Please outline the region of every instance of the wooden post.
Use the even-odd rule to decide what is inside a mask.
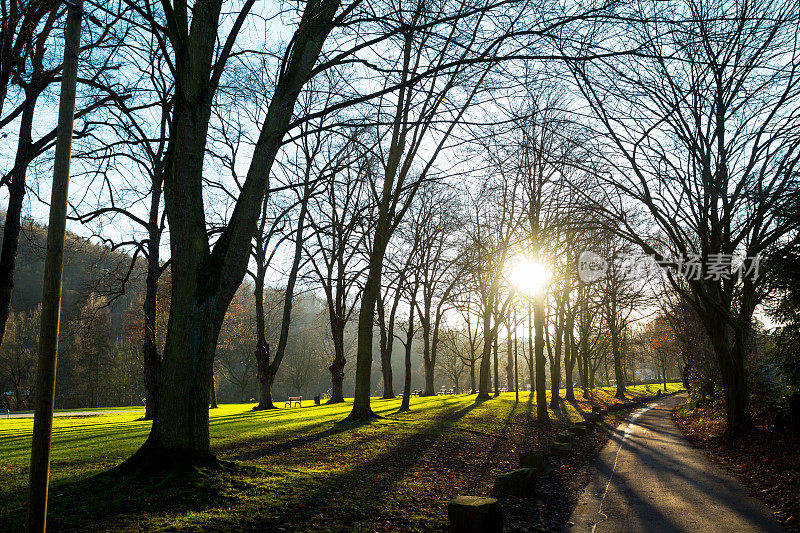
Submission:
[[[51,200],[44,274],[38,363],[35,387],[35,408],[29,479],[26,532],[45,532],[48,494],[50,449],[51,440],[60,313],[63,262],[68,188],[74,113],[83,0],[76,0],[70,7],[66,23],[64,55]]]

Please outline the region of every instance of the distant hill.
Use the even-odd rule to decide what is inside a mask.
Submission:
[[[92,292],[114,295],[119,293],[131,259],[129,255],[111,250],[107,247],[93,243],[69,231],[66,236],[62,287],[62,318],[75,316],[78,309]],[[30,312],[41,303],[47,232],[46,227],[30,220],[23,220],[15,274],[15,284],[12,296],[12,312]],[[111,304],[113,330],[121,328],[120,317],[132,300],[136,300],[144,288],[144,262],[135,268],[126,288],[126,295],[119,297]],[[4,213],[0,222],[0,232],[4,224]]]

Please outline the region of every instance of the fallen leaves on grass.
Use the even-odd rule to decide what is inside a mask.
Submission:
[[[690,441],[707,452],[718,463],[740,480],[754,495],[762,500],[775,511],[775,517],[784,527],[792,531],[800,531],[800,449],[788,442],[785,437],[769,429],[763,421],[756,420],[756,428],[745,437],[732,442],[724,441],[721,436],[725,428],[724,403],[718,402],[712,405],[692,409],[687,403],[681,404],[675,412],[675,420]]]

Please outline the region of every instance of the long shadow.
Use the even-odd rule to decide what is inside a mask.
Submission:
[[[128,522],[131,516],[156,512],[156,516],[172,515],[218,507],[231,509],[244,502],[226,493],[226,483],[240,483],[228,474],[242,473],[264,479],[277,475],[260,467],[229,463],[221,486],[202,480],[208,475],[201,470],[196,477],[177,481],[184,484],[175,486],[168,483],[169,478],[135,481],[115,477],[113,470],[68,483],[58,483],[52,488],[51,509],[48,524],[55,531],[66,528],[79,530],[103,520]],[[363,499],[371,509],[380,508],[380,496],[386,492],[412,468],[420,457],[441,440],[442,431],[468,414],[478,405],[472,404],[464,407],[454,406],[425,420],[427,424],[423,429],[407,436],[383,453],[364,463],[359,462],[341,472],[322,479],[314,477],[283,488],[289,494],[280,499],[282,505],[293,499],[303,504],[303,516],[330,503],[330,493],[344,487],[348,496],[342,503],[346,510],[349,496],[357,492],[365,492]],[[371,423],[370,422],[337,424],[326,430],[237,455],[235,459],[255,459],[274,456],[291,448],[299,449],[324,439]],[[267,512],[278,513],[279,517],[256,518],[246,515],[241,517],[241,524],[273,521],[275,527],[262,529],[272,531],[285,526],[288,520],[280,515],[280,509],[268,508]],[[0,514],[15,520],[23,520],[24,509],[16,508]],[[310,490],[299,491],[296,498],[291,494],[302,487]],[[299,508],[294,508],[291,519],[295,519]],[[283,454],[289,461],[293,460],[291,454]],[[250,483],[242,481],[242,486],[249,487]],[[0,531],[4,531],[7,525],[1,524]],[[455,441],[451,434],[447,443]],[[292,469],[287,464],[279,468]]]
[[[231,456],[230,459],[241,460],[252,460],[290,450],[345,432],[353,430],[371,424],[374,420],[349,421],[345,420],[334,422],[332,427],[322,431],[289,439],[275,444],[276,434],[270,434],[258,439],[252,439],[248,441],[248,445],[270,442],[270,444],[247,452]],[[470,404],[450,414],[451,408],[446,409],[434,416],[434,420],[456,420],[461,418],[478,405]],[[224,454],[232,449],[240,448],[242,443],[232,443],[227,445],[215,448],[215,450]],[[392,420],[393,416],[387,416],[383,420]],[[303,431],[299,428],[298,432]]]
[[[754,530],[768,530],[769,521],[763,516],[749,507],[744,508],[742,498],[742,492],[734,488],[725,475],[717,471],[689,470],[691,465],[677,458],[671,457],[644,444],[639,444],[629,438],[622,443],[629,453],[635,453],[637,460],[637,473],[641,475],[649,471],[653,472],[652,479],[658,479],[668,472],[668,478],[678,478],[691,486],[692,490],[681,490],[680,496],[683,502],[690,505],[696,510],[701,511],[708,508],[708,499],[713,499],[726,509],[749,522]],[[641,506],[649,508],[648,502],[640,501]],[[632,490],[627,490],[626,496],[633,497]],[[647,515],[646,511],[639,510],[639,514]],[[631,505],[632,510],[637,511],[636,507]]]
[[[553,411],[557,419],[561,422],[565,424],[569,424],[571,422],[571,418],[565,405],[567,401],[566,400],[559,403],[558,409]]]
[[[626,431],[622,428],[614,430],[610,440],[620,446],[620,452],[630,454],[626,462],[636,461],[633,472],[636,477],[630,481],[621,472],[613,475],[610,495],[612,501],[615,490],[624,500],[623,505],[643,523],[664,523],[664,530],[681,530],[678,526],[672,523],[654,503],[648,501],[653,496],[643,493],[661,484],[670,487],[679,479],[688,485],[679,491],[683,504],[681,513],[692,507],[694,512],[701,512],[708,508],[708,500],[712,499],[727,510],[740,516],[754,530],[769,530],[773,525],[759,512],[750,507],[744,507],[742,500],[742,491],[731,485],[726,476],[715,469],[698,469],[691,459],[677,455],[685,451],[681,449],[690,447],[676,428],[670,428],[657,413],[651,412],[637,420],[636,425],[660,434],[663,438],[654,439],[636,435],[626,439]],[[603,485],[611,477],[613,469],[610,459],[599,461],[598,470]],[[657,450],[652,446],[659,443],[673,446],[673,453],[665,453],[663,445]],[[636,488],[629,482],[648,475],[655,483],[648,481],[635,481]],[[698,452],[691,450],[692,455]]]
[[[451,413],[443,413],[424,429],[406,437],[384,453],[364,463],[359,463],[346,470],[320,480],[316,479],[309,483],[311,490],[306,492],[299,490],[296,497],[288,496],[286,503],[292,510],[292,526],[300,530],[313,530],[336,519],[337,527],[353,530],[359,522],[367,519],[374,520],[376,514],[392,513],[391,507],[387,508],[386,496],[417,464],[422,457],[441,441],[443,429],[460,420],[479,405],[474,403]],[[238,525],[261,530],[273,530],[278,527],[286,527],[286,518],[278,512],[265,517],[244,516]],[[409,523],[393,524],[393,529],[407,529]],[[446,445],[457,446],[451,434]],[[349,504],[355,501],[364,506],[358,509]],[[406,518],[393,516],[389,519],[405,522]],[[427,485],[419,488],[425,491]],[[440,493],[436,492],[436,497],[441,497]],[[322,520],[322,524],[313,520]]]
[[[508,431],[514,416],[517,405],[516,401],[510,410],[508,415],[504,421],[502,426],[498,434],[499,436],[508,438]],[[492,444],[489,456],[493,456],[497,451],[500,445],[500,439],[496,438]]]
[[[371,423],[368,419],[360,421],[351,421],[335,423],[333,426],[323,431],[310,434],[262,447],[235,455],[230,456],[225,452],[242,447],[240,442],[232,443],[224,446],[216,447],[215,451],[220,452],[228,458],[236,460],[254,460],[262,457],[274,455],[281,452],[290,451],[299,446],[304,446],[318,441]],[[263,442],[274,441],[275,435],[270,433],[270,435],[257,439],[249,441],[248,445],[258,444]]]
[[[567,399],[563,400],[565,401],[571,405],[581,416],[585,418],[586,412],[581,406],[580,402],[576,400],[572,399]]]

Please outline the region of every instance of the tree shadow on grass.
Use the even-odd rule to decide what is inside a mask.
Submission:
[[[199,512],[214,508],[224,508],[235,503],[238,499],[231,495],[245,486],[241,480],[246,476],[267,475],[268,471],[258,467],[221,461],[219,465],[212,468],[205,466],[176,470],[168,469],[151,471],[144,475],[120,475],[118,467],[74,481],[54,483],[50,488],[47,521],[48,531],[106,531],[110,528],[102,522],[111,519],[115,528],[141,530],[136,524],[149,514],[170,515],[194,511]],[[25,518],[25,501],[24,494],[19,505],[0,516],[0,531],[21,531]]]
[[[312,476],[287,466],[267,468],[230,461],[220,461],[218,466],[198,466],[177,471],[169,469],[152,471],[144,475],[126,475],[117,468],[73,482],[55,484],[51,489],[48,524],[51,531],[74,530],[140,529],[152,517],[169,520],[185,513],[211,511],[209,517],[224,509],[223,514],[238,513],[237,509],[245,508],[255,487],[267,482],[274,492],[267,499],[263,508],[253,516],[248,513],[236,517],[237,529],[274,530],[257,524],[278,524],[282,527],[299,517],[307,519],[330,503],[340,505],[344,513],[339,519],[346,521],[357,520],[370,515],[362,513],[363,509],[380,507],[380,497],[406,476],[417,460],[435,445],[447,428],[476,408],[475,404],[464,407],[454,407],[436,415],[422,430],[404,436],[384,452],[364,462],[358,461],[327,477]],[[364,423],[336,424],[327,429],[283,442],[250,450],[233,457],[237,459],[256,460],[280,455],[291,460],[291,450],[312,446],[307,452],[314,452],[314,444],[336,435],[371,425]],[[11,525],[24,523],[24,507],[10,510]],[[288,504],[291,510],[288,518],[281,513]],[[355,499],[360,504],[348,510],[348,503]],[[333,492],[343,490],[340,500]],[[198,518],[204,524],[212,518]],[[391,435],[383,435],[384,443]]]
[[[444,434],[445,431],[479,405],[472,404],[462,408],[442,413],[423,429],[405,436],[384,452],[366,461],[355,463],[340,471],[321,479],[308,477],[293,484],[281,503],[266,513],[254,516],[245,511],[236,524],[244,530],[271,531],[278,529],[312,531],[320,529],[349,531],[357,527],[361,522],[378,523],[391,530],[404,530],[410,528],[411,522],[419,519],[410,507],[433,496],[440,500],[442,510],[446,501],[444,494],[435,485],[440,479],[426,478],[424,484],[414,485],[413,500],[403,501],[408,495],[389,494],[402,483],[410,483],[407,477],[425,455],[438,446],[452,449],[452,453],[440,456],[456,456],[460,439],[454,434]],[[436,517],[427,517],[433,521],[423,529],[435,528]],[[450,489],[456,489],[452,480],[444,480]]]
[[[278,443],[274,443],[275,435],[271,434],[257,439],[250,439],[247,444],[252,450],[230,457],[235,460],[254,460],[284,452],[290,452],[295,448],[307,445],[338,434],[356,429],[370,424],[371,420],[360,420],[354,421],[345,420],[334,423],[329,429],[289,439]],[[219,452],[224,455],[236,449],[241,447],[241,443],[232,443],[227,445],[215,448]]]
[[[580,402],[576,400],[566,400],[564,401],[568,403],[581,415],[584,419],[587,413],[582,407]]]

